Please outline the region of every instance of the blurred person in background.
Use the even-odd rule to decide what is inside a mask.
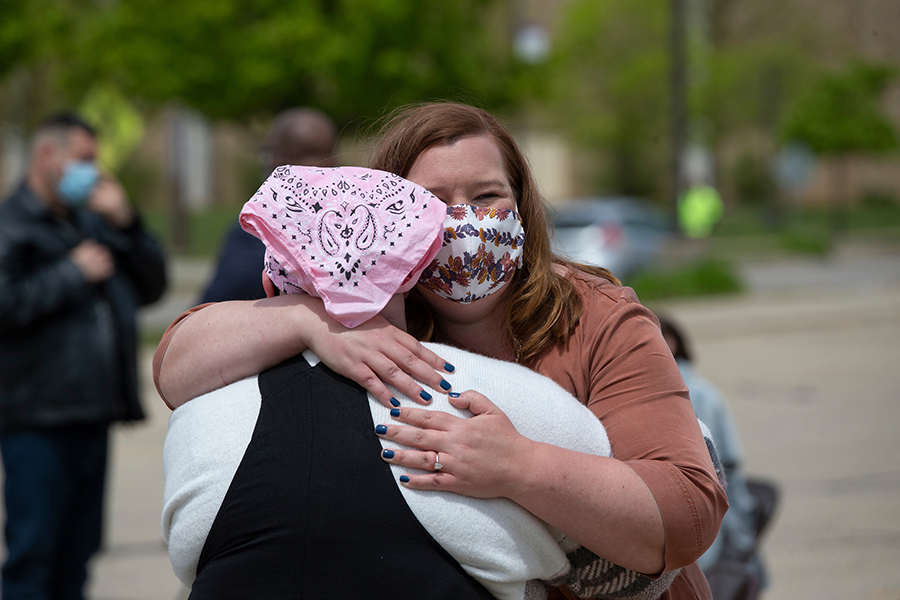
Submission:
[[[261,153],[262,179],[266,179],[277,166],[285,165],[335,167],[334,152],[338,135],[336,126],[330,117],[315,108],[288,108],[278,114],[271,125]],[[230,229],[221,249],[215,273],[200,299],[200,303],[234,300],[251,300],[266,298],[260,276],[262,270],[265,248],[258,239],[244,231],[238,223]]]
[[[684,235],[693,239],[702,239],[710,236],[722,216],[724,211],[721,197],[718,192],[713,186],[703,183],[698,183],[690,186],[678,200],[677,211],[679,227]]]
[[[660,317],[660,324],[663,335],[675,359],[687,387],[696,416],[707,425],[712,435],[720,462],[725,470],[729,506],[715,540],[708,550],[698,559],[698,563],[705,572],[709,572],[720,560],[729,558],[742,559],[752,554],[751,561],[761,582],[766,583],[765,570],[756,548],[755,514],[756,500],[748,488],[743,468],[743,458],[739,438],[731,412],[719,390],[709,381],[697,374],[694,368],[693,354],[685,334],[670,318]]]
[[[86,562],[100,548],[109,425],[116,421],[137,421],[145,418],[138,399],[136,310],[160,298],[166,286],[164,255],[156,240],[146,231],[119,182],[97,170],[98,141],[95,130],[75,114],[62,114],[48,120],[36,130],[24,183],[0,206],[0,446],[5,474],[4,496],[6,511],[5,538],[8,555],[2,570],[3,599],[82,599],[87,576]]]

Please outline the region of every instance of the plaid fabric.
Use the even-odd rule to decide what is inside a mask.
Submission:
[[[593,599],[642,600],[654,600],[662,595],[680,571],[676,570],[665,573],[657,579],[653,579],[629,569],[624,568],[604,559],[566,538],[565,542],[569,542],[571,546],[566,552],[571,568],[567,574],[553,585],[566,585],[577,598]]]
[[[580,546],[566,536],[560,543],[567,556],[570,568],[565,574],[553,581],[547,582],[550,586],[566,585],[575,597],[582,599],[615,600],[656,600],[666,591],[681,569],[664,573],[655,579],[617,565]],[[700,421],[703,434],[719,483],[725,488],[726,483],[723,468],[708,428]]]

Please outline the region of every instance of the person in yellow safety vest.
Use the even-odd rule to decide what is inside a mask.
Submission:
[[[688,237],[696,239],[708,237],[723,213],[723,204],[720,196],[716,189],[708,185],[697,185],[690,188],[679,198],[678,207],[678,220],[681,231]]]

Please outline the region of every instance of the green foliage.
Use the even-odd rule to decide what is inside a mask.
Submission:
[[[704,259],[704,260],[676,269],[657,270],[647,271],[638,275],[630,284],[642,302],[665,298],[737,293],[742,290],[742,284],[729,263],[714,260]]]
[[[817,154],[828,155],[838,155],[854,152],[877,153],[895,149],[898,145],[897,135],[893,126],[878,105],[879,98],[895,74],[895,70],[885,66],[857,62],[840,73],[825,74],[815,83],[806,95],[799,100],[783,126],[783,138],[788,141],[799,140],[805,143]]]
[[[80,114],[97,128],[102,142],[99,148],[98,162],[108,171],[117,172],[140,142],[144,134],[144,121],[140,114],[116,89],[102,86],[94,86],[79,107]]]
[[[774,187],[767,164],[759,157],[746,151],[739,157],[734,166],[732,176],[739,200],[745,203],[756,205],[762,205],[770,194],[774,193]]]
[[[668,72],[667,43],[668,3],[663,0],[634,0],[627,2],[608,0],[574,0],[563,9],[547,74],[551,81],[551,102],[560,118],[560,126],[576,144],[589,149],[606,149],[610,157],[609,186],[621,193],[636,195],[654,195],[659,172],[664,171],[667,145],[660,143],[668,137]]]
[[[887,212],[900,210],[900,197],[895,193],[889,190],[871,189],[864,192],[861,199],[861,206],[866,209],[883,210]]]
[[[794,96],[807,78],[811,61],[804,55],[804,51],[788,40],[776,42],[756,43],[718,48],[710,55],[707,74],[703,81],[692,87],[689,99],[692,114],[705,116],[711,123],[710,133],[713,139],[719,138],[728,132],[747,127],[773,127],[779,120],[786,99]]]
[[[228,208],[217,208],[194,214],[188,215],[188,233],[189,247],[182,252],[183,255],[201,257],[215,257],[228,230],[236,223],[240,207],[230,207]],[[158,238],[165,247],[172,247],[170,220],[171,216],[169,210],[159,209],[148,209],[141,212],[148,227]]]
[[[244,120],[257,116],[265,116],[292,105],[311,105],[323,108],[343,124],[392,106],[431,97],[448,97],[467,92],[501,105],[508,100],[502,88],[507,72],[506,57],[494,52],[483,21],[491,0],[463,0],[435,3],[414,3],[403,0],[344,0],[330,3],[313,0],[201,0],[179,3],[163,0],[121,0],[84,14],[70,45],[79,51],[71,55],[65,79],[70,88],[83,88],[90,80],[111,82],[127,94],[157,104],[177,99],[213,118]]]
[[[72,12],[70,4],[51,0],[3,0],[0,4],[0,80],[17,66],[51,54],[57,40],[68,32]]]
[[[792,253],[822,256],[826,255],[832,250],[832,237],[828,231],[823,227],[793,227],[786,229],[779,234],[779,242],[782,248]]]

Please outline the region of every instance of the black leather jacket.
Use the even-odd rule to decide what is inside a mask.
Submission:
[[[158,300],[166,288],[165,260],[161,247],[143,228],[139,219],[125,231],[109,226],[102,217],[84,210],[74,210],[69,221],[58,218],[23,185],[0,206],[0,429],[43,427],[142,419],[144,415],[138,400],[136,316],[137,307]],[[87,282],[69,258],[69,251],[84,239],[93,239],[109,247],[115,259],[115,276],[97,285]]]

